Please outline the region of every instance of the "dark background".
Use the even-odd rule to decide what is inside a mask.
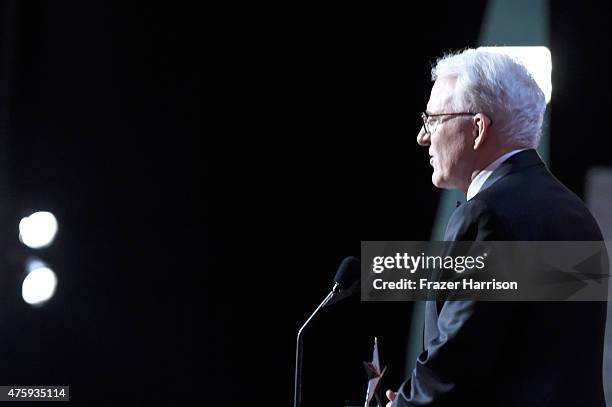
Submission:
[[[344,256],[359,254],[361,240],[429,240],[439,194],[431,184],[426,151],[415,144],[420,114],[429,96],[431,63],[445,52],[476,45],[485,2],[443,3],[436,7],[338,7],[305,5],[288,7],[238,6],[201,10],[192,5],[93,2],[28,3],[4,1],[1,10],[1,215],[3,256],[1,285],[0,384],[69,384],[76,406],[101,401],[116,405],[119,400],[181,406],[196,398],[206,405],[288,404],[292,401],[294,340],[298,328],[329,290],[334,272]],[[585,171],[593,165],[610,165],[606,116],[610,109],[608,15],[596,8],[564,0],[551,2],[551,44],[554,88],[551,109],[551,169],[571,189],[582,195]],[[403,379],[412,304],[361,303],[354,299],[325,310],[305,334],[304,405],[360,404],[366,380],[361,361],[369,359],[374,335],[379,337],[382,362],[389,366],[384,387],[397,387]],[[21,217],[41,208],[56,214],[60,229],[56,243],[37,254],[49,262],[59,277],[58,292],[43,308],[32,308],[21,300],[20,288],[27,251],[17,241],[17,223]]]

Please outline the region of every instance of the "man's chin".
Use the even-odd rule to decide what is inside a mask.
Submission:
[[[432,184],[436,187],[440,189],[443,189],[444,187],[442,181],[435,171],[434,172],[431,178]]]
[[[453,189],[453,187],[449,185],[448,181],[441,177],[434,171],[434,172],[431,179],[434,186],[440,189]]]

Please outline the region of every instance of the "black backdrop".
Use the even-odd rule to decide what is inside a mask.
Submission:
[[[205,10],[183,4],[131,5],[99,1],[25,4],[7,0],[2,6],[2,164],[4,269],[1,289],[3,330],[1,384],[70,384],[76,405],[95,400],[129,400],[180,406],[193,398],[239,406],[266,400],[272,405],[288,405],[292,398],[294,334],[331,286],[331,278],[344,255],[358,255],[360,240],[428,240],[440,192],[431,186],[426,152],[415,144],[420,112],[428,99],[430,63],[445,52],[476,44],[485,2],[448,2],[435,7],[332,6],[235,6]],[[608,73],[607,14],[569,1],[555,1],[551,13],[551,49],[553,54],[552,169],[558,177],[580,195],[586,168],[611,163],[607,151]],[[382,363],[389,365],[386,384],[395,388],[402,381],[411,304],[362,304],[354,300],[328,309],[313,325],[305,336],[304,405],[337,405],[360,402],[366,381],[361,361],[369,358],[374,335],[380,337]],[[32,309],[20,299],[19,287],[25,250],[17,244],[15,230],[18,217],[36,208],[54,211],[61,223],[57,243],[41,253],[56,270],[60,284],[56,295],[44,308]]]

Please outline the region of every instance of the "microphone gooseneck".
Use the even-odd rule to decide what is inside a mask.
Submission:
[[[360,273],[360,261],[354,257],[347,257],[342,262],[334,278],[335,283],[331,292],[323,300],[298,331],[296,342],[296,353],[294,391],[294,407],[300,407],[301,403],[301,384],[302,362],[303,347],[302,338],[302,334],[304,330],[320,309],[326,306],[335,296],[339,296],[343,291],[353,287],[359,281]]]

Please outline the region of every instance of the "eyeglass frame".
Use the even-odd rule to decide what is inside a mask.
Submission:
[[[478,113],[466,112],[444,113],[430,114],[425,111],[421,113],[421,118],[423,122],[423,128],[426,134],[431,136],[435,129],[435,127],[433,131],[429,131],[427,122],[431,117],[450,116],[458,117],[459,116],[473,116]],[[492,120],[489,118],[491,126],[493,124]]]

